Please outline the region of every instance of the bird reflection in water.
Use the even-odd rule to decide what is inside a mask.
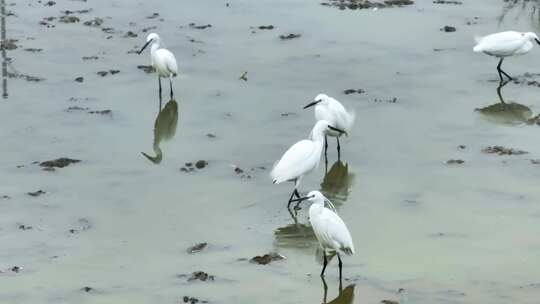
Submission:
[[[355,284],[352,284],[348,286],[344,289],[342,287],[342,283],[340,280],[339,287],[338,296],[329,302],[327,302],[328,285],[327,284],[323,276],[321,278],[323,285],[323,304],[349,304],[353,303],[354,299],[354,294]]]
[[[158,114],[155,121],[154,128],[154,133],[153,150],[156,155],[152,156],[143,152],[140,152],[149,160],[155,164],[159,164],[162,160],[163,154],[159,144],[163,141],[167,141],[174,137],[177,128],[178,118],[178,103],[174,100],[172,98]]]
[[[480,113],[489,121],[496,123],[511,125],[526,123],[528,123],[531,118],[533,114],[530,108],[524,105],[513,102],[506,102],[502,95],[502,89],[508,82],[501,83],[497,88],[497,94],[500,102],[481,108],[474,109]]]
[[[274,234],[275,238],[275,245],[280,248],[308,249],[311,253],[311,249],[318,245],[317,241],[312,228],[309,224],[304,224],[300,223],[295,219],[294,223],[279,228],[275,230]]]
[[[330,170],[327,171],[321,184],[321,191],[326,197],[332,201],[337,205],[347,200],[350,190],[349,190],[353,183],[354,179],[354,174],[349,172],[349,168],[347,163],[343,163],[340,159],[331,166]]]

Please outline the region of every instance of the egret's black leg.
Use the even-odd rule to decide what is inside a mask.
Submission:
[[[326,255],[326,253],[327,252],[323,251],[323,268],[320,275],[322,277],[324,277],[324,273],[328,263]]]
[[[504,59],[505,58],[501,58],[497,66],[497,71],[498,69],[500,79],[500,83],[504,82],[503,81],[502,73],[503,74],[510,80],[513,80],[513,78],[505,72],[502,70],[501,66]]]
[[[342,279],[342,261],[340,257],[340,255],[341,254],[337,253],[339,264],[338,263],[339,267],[339,273],[340,283]]]
[[[161,79],[158,75],[159,91],[159,109],[161,112],[162,96],[162,92]]]
[[[302,201],[298,201],[294,208],[295,212],[296,210],[300,210],[301,208],[299,206]],[[298,191],[297,190],[296,188],[294,194],[297,198],[300,198],[300,195]]]
[[[169,77],[170,83],[170,97],[171,101],[173,98],[173,94],[174,96],[173,92],[172,79],[173,78]]]
[[[295,188],[294,191],[292,193],[288,202],[287,208],[290,210],[290,207],[293,199],[297,191]]]
[[[340,145],[339,136],[335,138],[337,138],[337,148],[338,156],[338,160],[340,160],[340,152],[341,150]]]

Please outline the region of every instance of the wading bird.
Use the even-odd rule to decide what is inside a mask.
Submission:
[[[344,131],[345,134],[350,131],[355,119],[355,113],[352,111],[347,111],[341,103],[335,99],[324,94],[318,94],[314,99],[314,101],[305,106],[304,109],[315,106],[315,116],[316,120],[324,120],[329,122],[333,126]],[[337,138],[337,143],[338,159],[340,159],[340,144],[339,137],[344,133],[334,132],[329,132],[328,135]],[[327,151],[328,145],[327,140],[327,136],[325,136],[325,161],[327,165]]]
[[[301,140],[289,148],[275,165],[271,171],[270,175],[274,184],[278,184],[287,181],[293,181],[295,185],[287,206],[290,212],[291,202],[294,196],[300,197],[297,189],[303,176],[318,167],[326,134],[331,131],[342,133],[345,132],[331,125],[327,121],[321,120],[316,123],[311,132],[310,139]]]
[[[540,40],[536,34],[532,32],[527,32],[505,31],[484,36],[476,39],[477,44],[473,49],[474,52],[481,53],[500,58],[497,68],[501,82],[503,82],[502,73],[510,80],[514,80],[512,77],[502,70],[501,66],[505,57],[527,54],[533,47],[533,42],[540,44]]]
[[[318,191],[310,191],[307,196],[292,200],[299,203],[305,200],[312,202],[309,211],[309,220],[320,246],[324,250],[323,268],[320,275],[323,276],[328,263],[327,260],[327,252],[331,254],[336,253],[338,257],[339,265],[339,276],[341,282],[342,274],[342,262],[340,252],[350,255],[354,254],[354,245],[349,231],[344,222],[337,213],[332,203]],[[329,205],[330,209],[325,207],[325,202]]]
[[[164,48],[161,48],[161,40],[158,34],[154,33],[150,33],[147,37],[145,45],[141,49],[137,54],[141,54],[146,47],[150,45],[151,47],[151,64],[158,74],[159,91],[160,109],[161,109],[162,90],[161,83],[161,78],[169,78],[170,84],[170,99],[173,99],[172,78],[177,76],[178,72],[177,62],[174,55],[168,50]]]

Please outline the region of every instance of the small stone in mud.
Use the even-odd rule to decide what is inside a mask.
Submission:
[[[14,39],[6,39],[8,40],[1,41],[0,44],[0,50],[11,50],[16,49],[19,47],[14,43],[18,41],[19,40]]]
[[[66,23],[76,23],[80,21],[80,19],[78,17],[69,15],[64,15],[59,18],[59,22]]]
[[[18,266],[14,266],[10,269],[12,272],[19,273],[22,269],[22,267]]]
[[[201,25],[197,25],[194,23],[190,23],[189,26],[191,28],[204,30],[204,29],[212,27],[212,25],[211,24]]]
[[[103,24],[103,19],[97,17],[91,20],[85,21],[83,24],[87,26],[96,27],[98,27]]]
[[[531,159],[530,162],[535,165],[540,165],[540,159]]]
[[[444,26],[441,30],[441,31],[448,32],[455,32],[456,30],[456,28],[455,27],[446,25],[447,26]]]
[[[244,170],[239,167],[235,167],[234,170],[234,171],[236,174],[240,174],[244,172]]]
[[[97,74],[102,77],[106,76],[108,73],[107,71],[98,71]]]
[[[146,17],[146,19],[154,19],[158,17],[159,17],[159,13],[155,12],[151,15]]]
[[[528,152],[520,150],[516,150],[511,148],[506,148],[502,146],[490,146],[483,149],[482,150],[483,153],[491,154],[504,155],[518,155],[527,154]]]
[[[460,145],[459,144],[458,149],[464,150],[462,149],[466,149],[466,145]]]
[[[44,6],[53,6],[57,3],[54,1],[46,1],[48,2],[44,3]]]
[[[206,167],[208,164],[208,162],[204,160],[200,160],[195,163],[195,167],[198,169],[202,169]]]
[[[18,229],[25,231],[26,230],[30,230],[34,227],[26,225],[22,224],[21,223],[18,227]]]
[[[281,40],[288,40],[298,38],[302,37],[301,36],[301,34],[297,34],[292,33],[285,35],[281,35],[279,36]]]
[[[245,71],[239,78],[239,80],[242,80],[247,82],[248,81],[247,74],[249,72]]]
[[[259,26],[258,29],[263,30],[273,30],[274,28],[274,26],[272,25],[263,26],[265,25],[261,26]]]
[[[188,167],[192,167],[193,165],[193,163],[189,162],[185,163],[185,166]]]
[[[466,161],[459,159],[449,159],[451,160],[447,160],[446,163],[447,165],[451,165],[462,164]]]
[[[63,168],[71,164],[76,163],[78,163],[82,160],[72,159],[63,157],[53,160],[45,161],[38,164],[42,167],[49,168]]]
[[[184,296],[183,298],[183,302],[186,303],[192,304],[201,303],[208,303],[208,301],[204,300],[199,300],[199,299],[194,297]]]
[[[92,55],[94,56],[84,56],[83,55],[82,60],[86,61],[89,60],[96,60],[100,58],[96,55]]]
[[[157,26],[149,26],[151,27],[144,28],[143,27],[142,32],[147,32],[149,31],[157,28]]]
[[[0,195],[0,199],[3,200],[7,200],[11,199],[11,197],[7,195],[2,195],[1,197]]]
[[[46,192],[42,190],[38,190],[34,192],[29,192],[27,193],[29,196],[36,197],[46,193]]]
[[[187,251],[188,253],[193,254],[199,252],[203,250],[207,247],[208,243],[206,242],[202,242],[204,243],[199,243],[195,245],[188,248]]]
[[[382,300],[381,303],[384,304],[399,304],[399,303],[398,301],[390,300]]]
[[[144,71],[146,73],[151,73],[155,72],[155,70],[153,66],[149,65],[138,65],[137,68]]]
[[[208,133],[207,132],[206,137],[211,138],[216,138],[216,135],[212,133]]]
[[[215,279],[215,277],[214,276],[202,271],[197,271],[192,273],[191,277],[187,279],[188,283],[190,281],[200,280],[201,281],[214,281]]]
[[[84,292],[90,292],[94,290],[93,288],[88,286],[85,286],[80,289],[80,290]]]
[[[265,254],[262,256],[257,256],[253,257],[250,261],[251,263],[255,263],[261,265],[266,265],[274,261],[277,261],[285,259],[285,257],[277,253],[268,253],[270,254]]]
[[[347,89],[342,92],[347,95],[351,94],[356,93],[360,94],[365,93],[365,90],[361,89]]]
[[[135,33],[131,31],[128,31],[124,36],[124,37],[129,38],[134,38],[139,36]]]
[[[395,97],[388,99],[380,99],[376,98],[372,101],[379,103],[380,102],[392,103],[396,103],[397,102],[397,98]]]
[[[121,72],[119,71],[121,70],[110,70],[108,71],[112,74],[110,75],[114,75]]]

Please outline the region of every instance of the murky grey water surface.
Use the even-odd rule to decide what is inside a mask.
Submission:
[[[529,160],[540,158],[539,127],[522,121],[539,112],[539,87],[510,83],[501,90],[505,100],[529,107],[527,115],[482,114],[475,109],[497,104],[495,58],[472,53],[473,36],[505,29],[535,30],[527,11],[514,10],[499,24],[503,1],[467,1],[462,5],[436,5],[430,0],[419,0],[412,6],[374,10],[338,10],[309,0],[231,1],[227,8],[224,1],[59,1],[51,7],[29,0],[8,3],[7,9],[17,14],[6,18],[8,38],[18,39],[19,48],[8,52],[10,70],[47,79],[40,82],[8,79],[8,98],[0,101],[2,156],[0,178],[0,204],[0,303],[180,303],[185,295],[216,303],[322,303],[323,289],[305,207],[295,225],[285,207],[291,184],[272,185],[268,176],[271,166],[294,141],[307,137],[314,122],[313,112],[301,110],[317,93],[326,92],[356,110],[357,121],[349,137],[343,141],[343,163],[336,163],[335,143],[331,141],[329,172],[325,179],[324,165],[304,179],[300,191],[321,189],[333,199],[352,233],[358,254],[345,259],[343,288],[353,284],[333,303],[378,303],[385,298],[403,303],[537,303],[540,292],[540,240],[537,232],[540,219],[540,167]],[[141,29],[153,26],[177,58],[182,75],[174,81],[178,111],[176,135],[159,142],[164,157],[157,166],[140,153],[153,156],[154,125],[158,110],[156,75],[137,70],[137,65],[150,64],[149,52],[140,56],[127,52],[141,47],[146,35]],[[514,76],[540,70],[540,52],[535,48],[529,55],[505,61],[505,70]],[[66,24],[53,20],[54,29],[37,24],[45,17],[62,15],[61,10],[93,9],[78,16],[82,22]],[[83,162],[48,173],[34,163],[66,156]],[[288,258],[265,266],[250,264],[246,259],[275,250]],[[334,260],[327,272],[328,301],[338,296],[338,268]],[[499,156],[482,153],[483,147],[501,145],[530,152],[523,155]],[[214,282],[188,282],[184,276],[200,269],[216,277]],[[208,161],[208,167],[190,172],[180,171],[186,162]],[[191,255],[185,249],[203,240],[210,244],[203,252]],[[112,115],[87,114],[87,110],[66,111],[69,106],[112,111]],[[105,20],[97,29],[81,23],[97,16]],[[300,33],[300,38],[281,42],[279,34]],[[100,77],[96,71],[118,69],[118,74]],[[188,23],[213,25],[202,31],[188,27]],[[342,94],[348,88],[366,90],[365,94]],[[445,165],[448,159],[464,159],[463,165]],[[458,28],[451,34],[439,30],[447,24]],[[34,198],[25,193],[40,189],[47,193]],[[270,31],[249,28],[271,24],[277,27]],[[30,47],[44,49],[36,54],[22,50]],[[122,37],[128,30],[140,35],[135,38]],[[83,61],[81,57],[95,55],[100,59]],[[108,26],[115,30],[111,35],[100,30]],[[8,270],[16,265],[24,268],[18,273]],[[237,80],[247,70],[248,82]],[[79,290],[85,285],[94,288],[90,293]],[[243,175],[234,172],[235,165],[245,170]],[[159,18],[146,19],[156,11]],[[82,75],[84,83],[73,81]],[[169,92],[164,81],[164,96]],[[21,224],[33,229],[18,229]]]

